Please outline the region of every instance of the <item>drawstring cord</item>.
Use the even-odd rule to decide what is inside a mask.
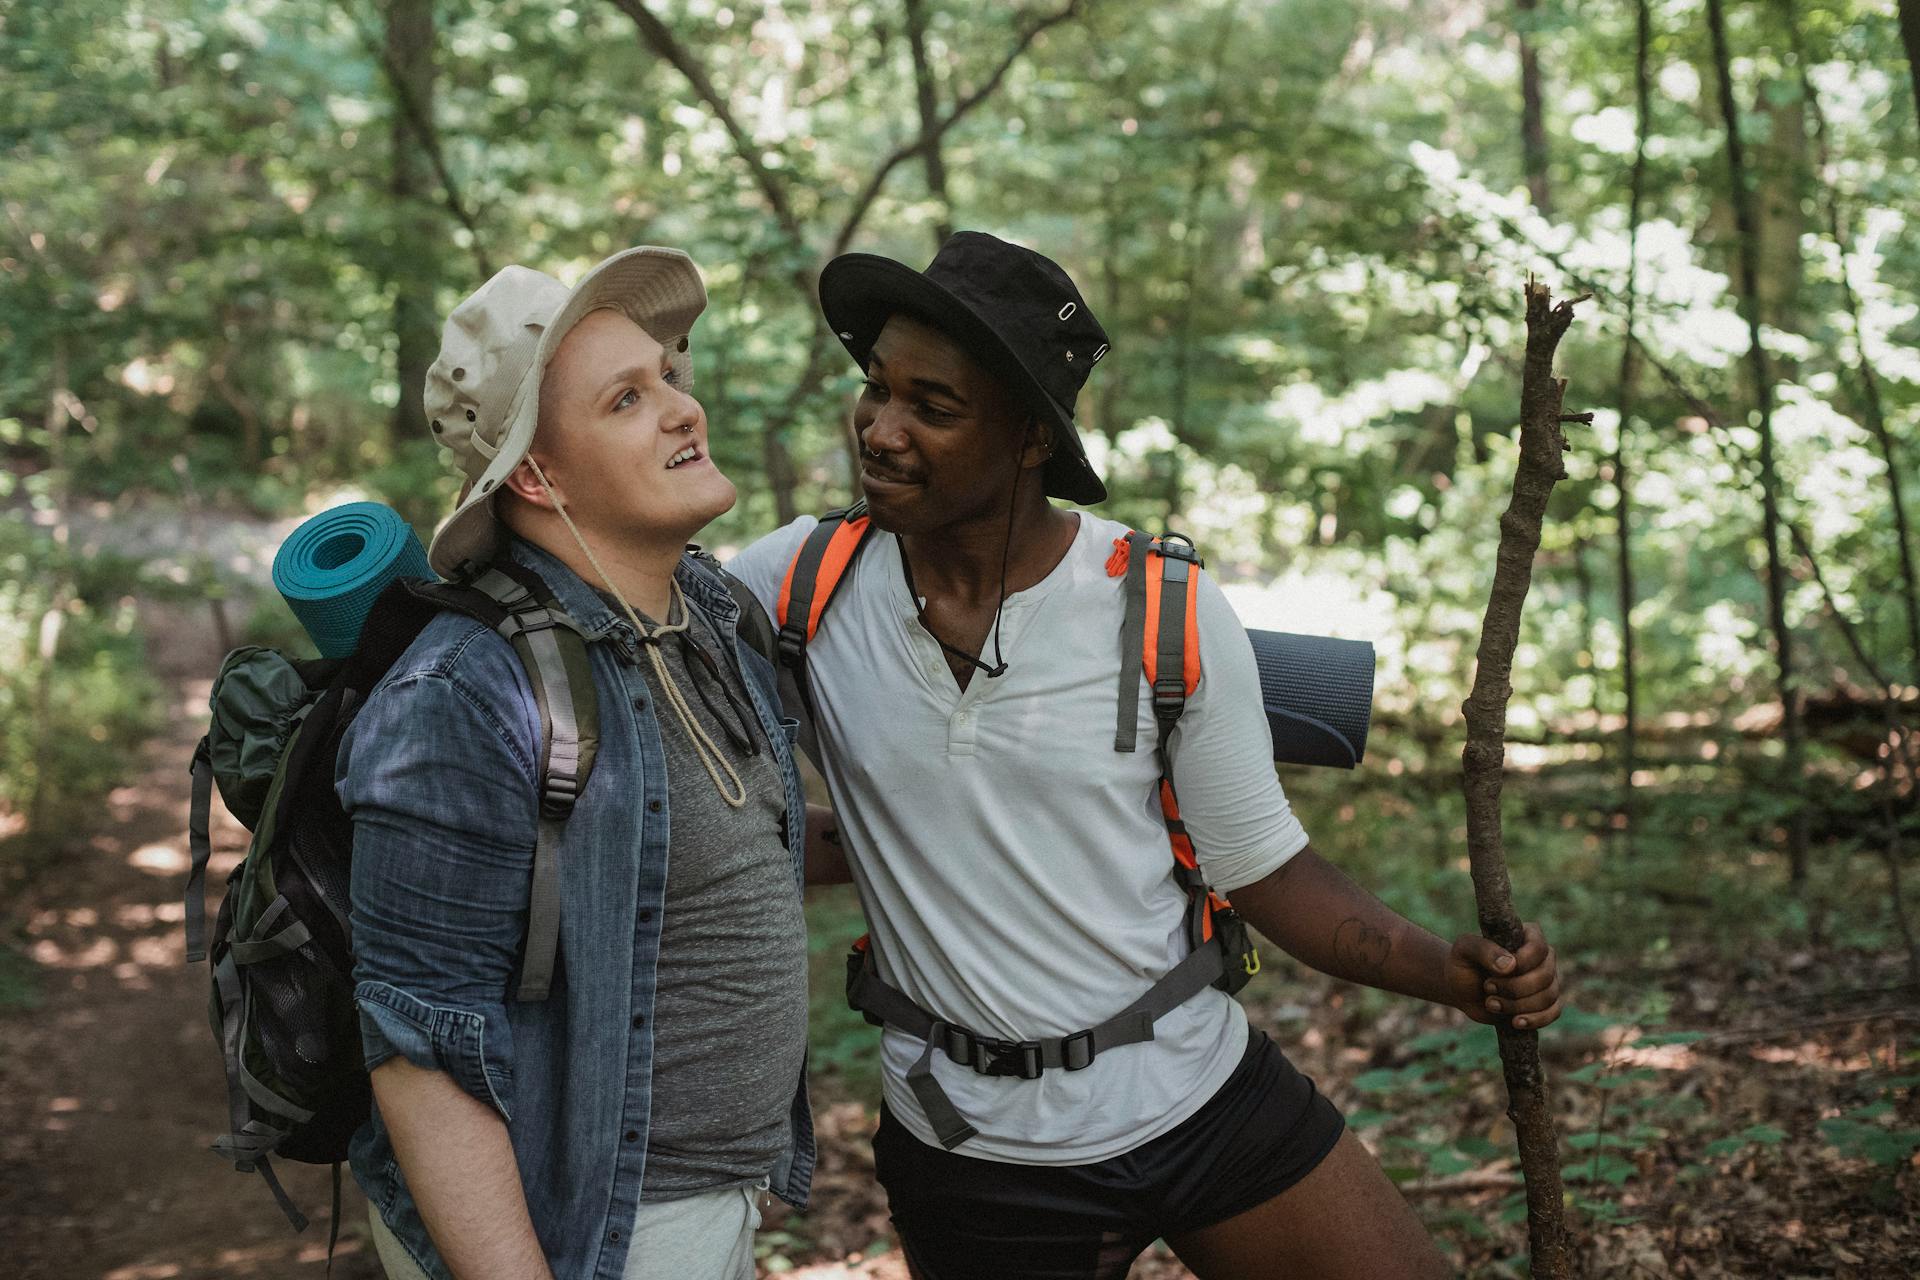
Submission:
[[[694,644],[686,634],[690,620],[678,580],[670,580],[668,620],[649,631],[602,566],[553,490],[535,458],[527,455],[534,474],[585,556],[608,590],[625,611],[651,661],[662,694],[675,713],[696,754],[723,800],[732,808],[742,808],[748,796],[743,780],[695,716],[659,651],[661,636],[681,633],[684,645]],[[671,621],[678,612],[679,622]]]

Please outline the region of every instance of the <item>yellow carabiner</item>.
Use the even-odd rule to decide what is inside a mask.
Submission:
[[[1243,970],[1249,976],[1257,975],[1261,968],[1261,961],[1259,951],[1255,948],[1243,953]]]

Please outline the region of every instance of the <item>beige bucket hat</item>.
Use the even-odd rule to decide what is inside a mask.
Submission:
[[[584,316],[601,309],[618,309],[666,349],[682,390],[693,386],[688,333],[708,300],[693,260],[679,250],[642,245],[607,258],[569,290],[550,275],[518,265],[505,267],[453,310],[444,327],[440,352],[426,375],[424,406],[432,433],[469,481],[457,508],[432,539],[428,560],[436,573],[451,577],[468,561],[482,562],[492,556],[498,537],[494,501],[503,482],[530,450],[538,420],[540,382],[544,369],[565,336]]]

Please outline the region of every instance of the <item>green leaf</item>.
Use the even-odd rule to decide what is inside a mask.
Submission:
[[[1636,1149],[1640,1144],[1629,1137],[1618,1133],[1602,1133],[1590,1131],[1570,1135],[1567,1140],[1569,1146],[1577,1150],[1591,1150],[1598,1146],[1625,1149]]]
[[[1353,1087],[1362,1093],[1383,1092],[1413,1085],[1419,1082],[1425,1074],[1425,1067],[1415,1065],[1396,1069],[1378,1069],[1364,1072],[1353,1081]]]
[[[1601,1152],[1597,1156],[1572,1162],[1562,1169],[1563,1180],[1570,1184],[1580,1184],[1600,1181],[1619,1186],[1638,1172],[1635,1165],[1610,1152]]]
[[[1874,1124],[1861,1123],[1850,1117],[1822,1121],[1818,1127],[1822,1136],[1844,1156],[1865,1159],[1875,1164],[1890,1167],[1905,1163],[1916,1150],[1920,1150],[1920,1130],[1889,1130]],[[1857,1116],[1876,1109],[1867,1108],[1853,1114]]]

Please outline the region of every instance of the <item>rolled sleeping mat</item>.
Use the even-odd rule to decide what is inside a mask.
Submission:
[[[353,653],[373,603],[389,583],[402,576],[434,580],[425,549],[411,527],[395,510],[376,502],[359,502],[331,508],[300,524],[281,546],[272,564],[273,583],[325,658],[341,658]]]
[[[1281,763],[1355,768],[1363,757],[1369,727],[1375,670],[1375,650],[1370,642],[1248,629],[1258,668],[1264,707],[1272,735],[1274,760]]]

